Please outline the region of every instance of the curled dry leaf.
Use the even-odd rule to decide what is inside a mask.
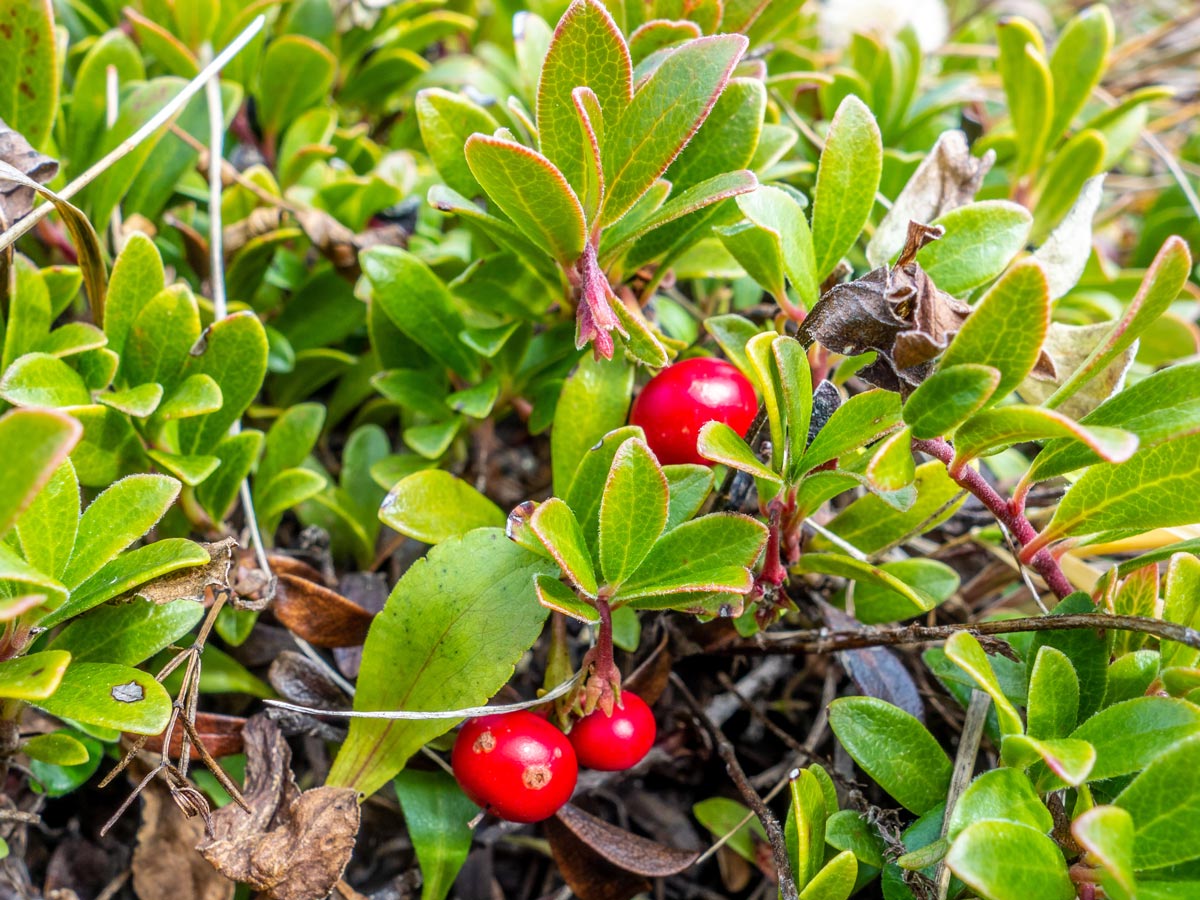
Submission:
[[[233,755],[242,752],[244,745],[242,732],[247,720],[242,717],[201,712],[196,714],[194,724],[196,732],[208,753],[214,758]],[[181,752],[184,729],[177,726],[173,731],[169,754],[172,759],[178,759]],[[143,750],[154,753],[160,753],[163,745],[162,734],[148,738],[143,745]],[[190,760],[197,761],[201,758],[194,744],[190,749]],[[137,739],[137,735],[127,735],[132,739]]]
[[[1037,371],[1018,386],[1017,392],[1027,403],[1039,405],[1051,396],[1059,386],[1079,368],[1102,339],[1112,328],[1111,321],[1080,326],[1052,321],[1043,346],[1043,355],[1049,354],[1060,377],[1052,380],[1040,377]],[[1135,341],[1105,369],[1085,384],[1081,389],[1062,404],[1059,411],[1075,419],[1080,419],[1123,388],[1126,375],[1135,358],[1139,344]]]
[[[839,660],[864,695],[881,699],[909,713],[921,722],[925,721],[924,705],[917,685],[901,660],[893,651],[885,647],[874,647],[842,651],[837,654]],[[844,611],[818,598],[817,603],[826,625],[835,630],[863,629],[863,625]]]
[[[233,563],[233,554],[238,545],[232,537],[218,542],[199,544],[209,553],[210,561],[205,565],[184,569],[153,580],[138,587],[134,593],[151,602],[159,605],[183,599],[198,601],[206,601],[206,590],[210,587],[224,589],[230,588],[230,575]]]
[[[276,619],[296,635],[313,645],[325,648],[355,646],[364,643],[373,615],[360,606],[332,590],[302,577],[279,573],[273,609]]]
[[[142,793],[142,811],[132,863],[132,879],[134,891],[141,900],[157,900],[168,897],[178,900],[231,900],[236,888],[235,883],[209,865],[195,848],[205,837],[203,818],[183,816],[163,787],[155,780]]]
[[[351,708],[350,700],[318,664],[299,653],[292,651],[284,651],[271,663],[268,673],[268,681],[283,699],[296,704],[314,708],[334,710],[347,710]]]
[[[7,163],[39,184],[46,184],[54,178],[59,168],[57,161],[35,150],[21,134],[11,128],[0,118],[0,160]],[[32,188],[13,181],[0,180],[0,231],[32,211],[36,192]]]
[[[547,824],[547,832],[553,856],[570,888],[580,900],[626,900],[650,888],[649,878],[674,875],[691,866],[700,854],[695,851],[674,849],[618,828],[567,803]]]
[[[277,725],[262,714],[250,719],[243,731],[246,744],[247,766],[244,795],[251,810],[250,814],[232,803],[212,814],[213,835],[198,846],[201,853],[218,871],[263,893],[268,900],[318,900],[327,896],[338,883],[353,849],[361,815],[354,789],[325,787],[300,792],[290,769],[291,752]]]

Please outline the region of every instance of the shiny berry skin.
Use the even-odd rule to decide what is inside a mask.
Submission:
[[[642,760],[653,745],[656,737],[656,723],[650,707],[639,697],[628,691],[623,691],[620,704],[614,706],[611,718],[599,708],[581,719],[573,727],[569,736],[580,764],[600,771],[621,771],[632,767]]]
[[[745,436],[757,413],[758,404],[752,384],[731,364],[721,360],[697,357],[681,361],[662,370],[647,383],[633,404],[629,422],[644,429],[647,443],[662,465],[687,463],[713,465],[697,453],[696,443],[701,427],[712,420],[728,424],[740,436]]]
[[[451,757],[453,771],[462,790],[472,801],[503,819],[524,823],[538,822],[554,814],[570,797],[576,785],[578,768],[575,752],[566,736],[546,720],[527,710],[469,719],[463,726],[456,740]]]

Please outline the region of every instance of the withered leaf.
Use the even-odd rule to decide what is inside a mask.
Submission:
[[[677,874],[692,865],[700,855],[697,851],[676,849],[631,833],[608,823],[568,803],[560,809],[552,820],[589,848],[598,857],[626,872],[645,877],[664,877]]]
[[[230,584],[230,574],[233,562],[233,554],[238,545],[232,537],[217,542],[199,544],[209,552],[210,562],[204,565],[181,570],[153,580],[138,587],[134,593],[155,604],[163,604],[183,599],[204,602],[207,587],[229,588]]]
[[[1052,321],[1043,345],[1042,358],[1050,360],[1049,370],[1039,361],[1032,374],[1017,387],[1017,392],[1026,402],[1037,405],[1045,401],[1087,358],[1112,327],[1111,321],[1085,325],[1072,325]],[[1126,374],[1136,355],[1139,344],[1135,342],[1114,360],[1108,367],[1093,378],[1060,406],[1059,411],[1075,419],[1082,418],[1123,387]]]
[[[209,865],[195,847],[205,837],[203,818],[183,816],[160,783],[154,780],[143,792],[141,820],[132,861],[132,878],[134,891],[141,900],[157,900],[168,897],[178,900],[228,900],[234,896],[236,884]]]
[[[836,387],[827,380],[822,380],[814,389],[812,410],[807,441],[809,445],[842,403],[841,395]]]
[[[57,161],[35,150],[21,134],[11,128],[0,118],[0,161],[4,161],[39,184],[46,184],[54,178],[59,168]],[[32,188],[12,181],[0,180],[0,217],[4,228],[31,212],[36,193]]]
[[[212,713],[200,712],[195,715],[194,727],[206,750],[214,758],[241,753],[244,748],[242,732],[247,720],[241,717]],[[173,730],[169,754],[172,759],[178,759],[181,752],[184,729],[179,726]],[[142,749],[154,753],[160,753],[163,745],[162,734],[146,739]],[[193,744],[190,748],[190,759],[197,762],[201,757]],[[130,739],[137,737],[129,734]]]
[[[278,575],[278,582],[272,609],[277,620],[299,637],[316,646],[328,648],[362,645],[373,617],[371,613],[334,591],[305,578],[286,573]]]
[[[212,814],[213,835],[197,847],[207,860],[222,873],[263,893],[268,900],[318,900],[327,896],[339,881],[353,849],[361,815],[354,789],[322,787],[300,793],[290,769],[291,752],[277,725],[262,714],[251,718],[243,730],[247,759],[244,795],[251,810],[250,814],[232,803]]]
[[[320,709],[339,710],[349,709],[351,705],[348,697],[329,677],[321,667],[301,654],[293,651],[283,651],[271,664],[267,675],[270,685],[286,700],[296,704]]]
[[[914,260],[918,249],[942,235],[942,230],[911,221],[905,246],[894,268],[879,267],[857,280],[834,286],[822,296],[799,328],[799,339],[807,345],[814,340],[836,353],[856,355],[876,350],[877,359],[858,372],[870,384],[907,395],[932,373],[934,359],[943,352],[970,312],[970,307],[940,290]]]
[[[837,654],[839,660],[863,694],[891,703],[923,722],[925,718],[924,708],[917,685],[898,656],[885,646],[842,651]],[[827,626],[836,630],[863,629],[862,624],[844,611],[818,598],[817,602]]]

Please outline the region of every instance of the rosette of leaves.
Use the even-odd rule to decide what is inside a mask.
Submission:
[[[174,573],[210,563],[208,550],[186,539],[167,538],[127,550],[154,526],[179,496],[180,482],[163,475],[132,475],[111,485],[80,512],[80,487],[69,455],[84,429],[66,412],[43,409],[19,409],[0,416],[0,450],[12,467],[0,497],[0,594],[0,724],[15,725],[26,702],[77,728],[30,738],[16,747],[34,759],[34,775],[54,794],[71,791],[95,771],[103,752],[99,742],[114,742],[122,731],[150,735],[163,731],[171,711],[171,699],[160,683],[136,666],[188,633],[204,614],[198,597],[167,601],[161,596],[106,607],[113,598],[133,597],[149,583]],[[65,626],[48,640],[35,641],[35,631]]]
[[[447,184],[431,190],[431,205],[471,222],[499,246],[525,260],[557,299],[568,293],[576,311],[576,345],[591,345],[599,357],[612,358],[617,333],[634,359],[658,366],[668,362],[668,349],[630,296],[628,303],[613,286],[619,260],[654,231],[755,187],[756,177],[746,169],[757,142],[740,144],[717,165],[703,157],[722,136],[697,134],[727,88],[746,46],[746,38],[735,34],[693,35],[688,27],[669,45],[635,63],[630,47],[604,5],[595,0],[576,0],[564,15],[539,61],[535,115],[519,115],[517,130],[499,125],[490,113],[464,98],[433,90],[418,96],[418,110],[424,142]],[[663,178],[694,135],[703,145],[693,152],[696,161],[674,186]],[[751,111],[755,139],[761,122],[762,90],[750,87],[739,90],[738,97]],[[487,213],[467,198],[483,194],[491,201]]]

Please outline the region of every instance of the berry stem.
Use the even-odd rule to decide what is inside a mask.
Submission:
[[[1029,545],[1040,548],[1037,532],[1021,510],[1004,499],[977,471],[966,465],[954,467],[955,451],[947,441],[941,438],[929,439],[914,439],[912,445],[914,449],[937,459],[947,466],[948,473],[954,481],[981,501],[984,505],[1008,531],[1023,550]],[[1038,549],[1027,561],[1060,600],[1075,590],[1054,557],[1047,549]],[[1027,554],[1021,553],[1023,561]]]

